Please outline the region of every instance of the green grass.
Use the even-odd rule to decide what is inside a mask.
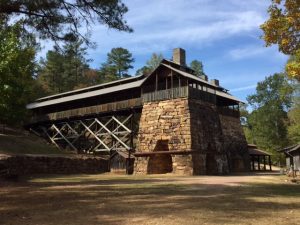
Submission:
[[[68,154],[68,152],[62,151],[58,149],[52,145],[49,144],[45,141],[38,137],[31,135],[19,135],[21,136],[13,135],[0,135],[0,153],[17,154]]]

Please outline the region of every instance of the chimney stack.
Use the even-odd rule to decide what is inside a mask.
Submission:
[[[212,85],[219,86],[219,80],[215,79],[211,79],[213,80],[210,80],[210,82]]]
[[[208,81],[208,76],[204,74],[203,74],[199,76],[201,77],[200,78],[206,81]]]
[[[185,50],[181,48],[177,48],[173,49],[173,62],[183,66],[186,66],[186,59]]]

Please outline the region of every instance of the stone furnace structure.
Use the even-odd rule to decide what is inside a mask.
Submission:
[[[110,159],[111,170],[125,171],[129,173],[142,174],[151,174],[170,173],[190,175],[215,174],[226,174],[230,172],[249,171],[250,165],[247,144],[240,122],[239,113],[239,100],[233,96],[214,79],[209,82],[206,75],[196,76],[194,71],[185,65],[185,50],[178,48],[173,50],[173,61],[163,59],[159,66],[151,73],[118,81],[64,93],[39,99],[26,106],[34,112],[34,116],[32,120],[27,126],[31,131],[47,139],[59,148],[68,148],[79,153],[94,154]]]

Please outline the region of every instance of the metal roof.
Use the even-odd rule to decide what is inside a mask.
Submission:
[[[27,109],[31,109],[50,105],[77,100],[101,95],[115,92],[134,88],[138,87],[142,84],[145,79],[144,77],[144,79],[128,83],[122,84],[115,86],[101,89],[93,91],[86,92],[58,98],[48,100],[40,102],[34,102],[27,105]]]
[[[249,151],[249,155],[261,155],[270,156],[271,154],[262,150],[258,149],[250,148],[247,150]]]
[[[219,96],[227,98],[232,100],[235,101],[239,102],[244,103],[244,102],[237,98],[233,96],[228,93],[227,93],[217,90],[216,93],[217,96]]]
[[[219,86],[214,85],[192,74],[176,69],[169,65],[167,65],[163,63],[160,64],[162,65],[190,79],[196,80],[196,81],[204,83],[207,85],[211,86],[215,88],[219,88]],[[216,90],[216,95],[219,96],[227,98],[234,101],[241,102],[243,102],[237,98],[233,96],[228,93],[218,90]],[[221,88],[223,89],[222,86]]]
[[[31,109],[67,102],[92,97],[98,96],[119,91],[140,87],[156,70],[158,67],[163,66],[168,68],[187,78],[200,82],[215,89],[216,89],[216,95],[238,102],[242,102],[242,101],[233,96],[228,93],[221,91],[223,88],[219,86],[214,85],[205,80],[198,77],[192,74],[173,67],[162,62],[171,62],[164,59],[156,69],[148,76],[140,75],[141,76],[132,77],[111,82],[103,84],[96,85],[72,91],[62,93],[41,98],[37,99],[35,102],[31,103],[26,106],[27,109]],[[176,66],[177,64],[172,62]]]
[[[284,152],[289,153],[300,150],[300,143],[298,144],[297,144],[287,147],[283,149],[278,150],[278,152]]]
[[[37,99],[36,102],[40,101],[44,101],[50,99],[58,98],[66,96],[80,93],[98,89],[104,88],[108,86],[115,86],[121,84],[130,82],[133,80],[138,80],[143,78],[144,76],[142,75],[141,75],[133,77],[125,78],[118,80],[101,84],[91,86],[84,88],[76,89],[78,90],[69,91],[57,94],[44,97]]]
[[[181,70],[175,68],[169,65],[162,63],[160,64],[162,65],[170,69],[171,69],[176,72],[190,79],[196,80],[198,81],[206,84],[213,87],[219,87],[217,86],[212,84],[205,80],[198,77],[194,75]]]

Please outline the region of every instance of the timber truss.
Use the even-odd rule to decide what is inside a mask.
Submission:
[[[134,113],[126,116],[117,116],[101,117],[75,120],[60,122],[55,122],[45,125],[41,125],[36,127],[32,127],[30,130],[35,133],[46,138],[58,148],[61,149],[70,149],[79,153],[95,154],[98,153],[108,153],[111,155],[119,151],[131,152],[133,149],[133,140],[136,132],[135,131],[136,124],[134,121]]]

